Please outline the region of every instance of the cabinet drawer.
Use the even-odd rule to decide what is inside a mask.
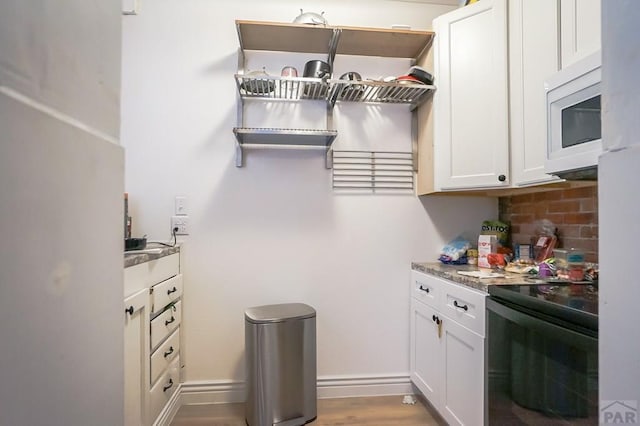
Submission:
[[[411,293],[412,297],[434,308],[439,309],[440,297],[440,293],[442,292],[441,283],[437,278],[413,270],[411,275],[412,279],[412,286]]]
[[[164,371],[156,384],[151,388],[150,395],[150,414],[149,418],[154,422],[175,391],[179,384],[179,356],[173,360],[168,369]]]
[[[483,337],[485,336],[485,302],[486,294],[452,283],[445,282],[443,288],[442,294],[443,298],[440,310],[443,314],[463,326]]]
[[[171,306],[158,316],[151,321],[151,350],[153,351],[171,332],[177,328],[181,321],[181,303],[179,300],[176,304]]]
[[[167,305],[178,300],[182,294],[182,275],[177,275],[151,287],[152,306],[151,311],[153,313],[161,311]]]
[[[151,384],[155,383],[162,373],[178,355],[180,346],[180,328],[177,328],[170,337],[155,350],[151,356],[150,364],[151,374]]]
[[[144,288],[149,288],[154,285],[175,276],[179,273],[179,252],[171,255],[132,266],[124,269],[124,297]]]

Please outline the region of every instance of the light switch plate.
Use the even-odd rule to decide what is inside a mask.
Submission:
[[[186,215],[188,214],[187,209],[187,198],[184,196],[176,196],[175,199],[175,209],[174,214],[177,215]]]

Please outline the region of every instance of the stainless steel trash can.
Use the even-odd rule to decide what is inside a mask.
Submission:
[[[300,303],[255,306],[245,311],[245,341],[247,397],[245,407],[246,423],[250,426],[297,426],[313,421],[317,416],[316,321],[316,311],[310,306]]]

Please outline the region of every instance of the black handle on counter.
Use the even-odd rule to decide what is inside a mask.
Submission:
[[[177,288],[174,286],[173,288],[168,290],[167,293],[169,295],[175,292],[177,292]]]
[[[129,306],[131,307],[125,309],[125,313],[128,313],[129,315],[133,315],[134,311],[134,307],[133,306]]]
[[[438,316],[434,315],[433,314],[432,319],[435,323],[439,325],[441,322],[441,321]]]
[[[504,174],[500,174],[498,177],[498,180],[501,182],[505,182],[506,180],[506,176]]]
[[[426,288],[421,285],[419,286],[419,290],[423,291],[427,293],[431,292],[430,291],[430,289],[428,288]]]
[[[174,350],[173,346],[170,346],[169,351],[165,352],[164,353],[164,357],[166,358],[174,352]]]
[[[466,311],[468,310],[468,306],[466,304],[464,305],[459,305],[457,301],[455,299],[453,305],[457,308],[464,309],[462,310]]]
[[[173,381],[170,377],[168,384],[168,385],[163,387],[163,392],[165,392],[173,386]]]
[[[166,320],[165,322],[165,326],[166,326],[174,322],[175,320],[176,319],[172,316],[170,320]]]

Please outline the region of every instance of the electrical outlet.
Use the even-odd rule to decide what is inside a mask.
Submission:
[[[171,221],[171,233],[176,227],[177,229],[176,235],[189,235],[189,216],[172,216]]]
[[[175,209],[174,214],[177,215],[186,215],[188,214],[187,209],[187,198],[184,196],[176,196],[175,199]]]

